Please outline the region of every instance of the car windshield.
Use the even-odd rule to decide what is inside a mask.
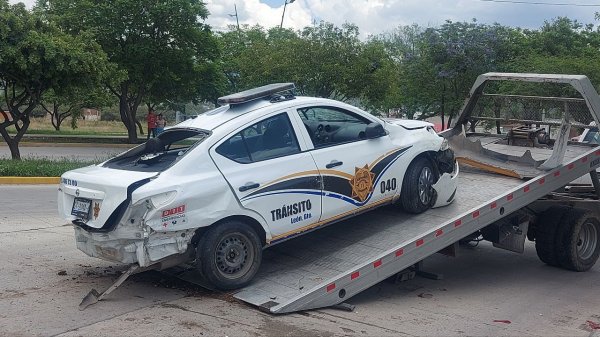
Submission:
[[[176,162],[186,154],[192,148],[206,139],[209,133],[206,131],[194,129],[172,129],[161,133],[158,137],[149,139],[148,141],[104,163],[102,167],[125,170],[148,172],[159,172],[165,170]]]
[[[594,127],[589,130],[582,142],[586,143],[595,144],[600,144],[600,135],[597,127]]]

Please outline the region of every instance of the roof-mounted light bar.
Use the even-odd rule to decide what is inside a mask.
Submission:
[[[295,89],[295,85],[292,83],[275,83],[251,89],[237,93],[225,96],[218,98],[218,103],[222,105],[227,104],[240,104],[248,102],[254,100],[270,96],[279,93],[286,91],[290,91]]]

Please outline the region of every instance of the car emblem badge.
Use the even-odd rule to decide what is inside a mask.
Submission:
[[[75,192],[75,195],[78,196],[80,195],[80,191],[78,188]]]
[[[369,194],[373,191],[374,173],[371,172],[367,163],[363,168],[355,167],[355,174],[353,178],[349,181],[352,188],[352,196],[350,197],[357,199],[362,202],[366,200]]]
[[[99,203],[96,202],[94,206],[93,211],[94,219],[97,219],[99,215],[100,207]]]

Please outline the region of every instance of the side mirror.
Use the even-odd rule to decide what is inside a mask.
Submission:
[[[385,135],[386,135],[385,129],[382,127],[384,126],[378,123],[374,122],[367,125],[367,126],[365,130],[365,138],[368,139],[372,139],[381,137]]]

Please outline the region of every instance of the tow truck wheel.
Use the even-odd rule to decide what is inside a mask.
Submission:
[[[404,177],[402,187],[400,198],[400,203],[403,209],[407,212],[416,214],[424,212],[432,206],[435,202],[435,191],[433,187],[438,178],[431,163],[425,158],[417,158],[408,168]]]
[[[571,207],[561,206],[553,206],[542,213],[536,221],[534,229],[535,243],[536,252],[540,260],[545,263],[552,266],[559,266],[557,254],[556,239],[558,229],[564,214],[570,213]]]
[[[574,208],[564,216],[557,234],[557,256],[558,262],[562,268],[580,272],[588,270],[594,266],[600,254],[600,221],[598,216],[591,212],[581,209]]]
[[[244,287],[250,282],[259,269],[262,258],[262,249],[261,242],[257,234],[250,226],[238,221],[228,221],[212,227],[205,232],[198,244],[196,251],[196,263],[199,270],[208,281],[217,288],[223,290],[229,290]]]

